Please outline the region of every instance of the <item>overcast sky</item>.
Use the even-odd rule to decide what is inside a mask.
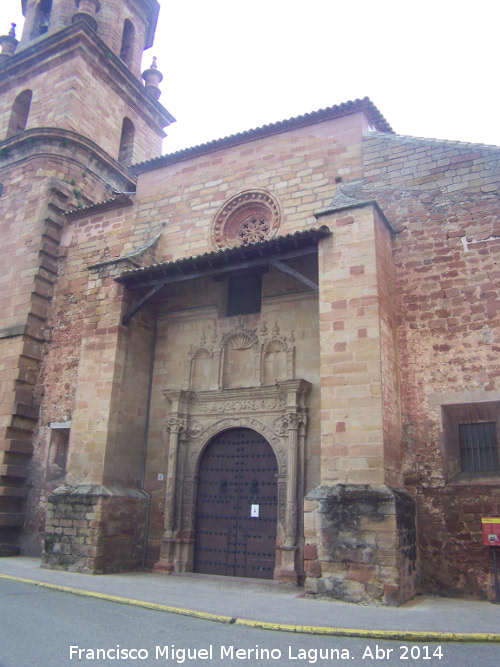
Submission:
[[[149,67],[153,54],[163,75],[161,103],[178,119],[168,130],[163,152],[168,152],[368,95],[398,134],[500,145],[498,68],[499,58],[500,0],[491,0],[469,3],[452,0],[377,0],[309,0],[302,2],[287,0],[254,0],[245,3],[234,0],[162,0],[155,46],[145,53],[144,68]],[[12,21],[18,23],[18,38],[22,27],[21,0],[0,0],[0,34],[6,34]]]

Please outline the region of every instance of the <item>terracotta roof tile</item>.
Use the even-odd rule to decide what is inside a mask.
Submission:
[[[316,227],[252,244],[235,246],[201,254],[184,257],[179,259],[155,264],[135,269],[126,270],[114,280],[129,285],[136,285],[144,281],[154,279],[164,279],[194,272],[214,271],[227,268],[233,264],[261,259],[266,263],[266,258],[295,249],[318,244],[319,240],[331,234],[327,226]]]
[[[376,129],[382,132],[394,133],[391,127],[377,108],[368,97],[366,97],[298,116],[231,135],[202,144],[184,149],[134,165],[129,169],[136,174],[145,172],[187,159],[264,137],[292,130],[296,128],[313,124],[329,119],[363,111]]]

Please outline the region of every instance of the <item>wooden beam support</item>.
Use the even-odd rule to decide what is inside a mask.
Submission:
[[[292,276],[301,282],[308,286],[317,293],[319,293],[319,288],[318,284],[312,281],[294,269],[285,264],[281,260],[272,259],[269,263],[276,268],[283,272]]]
[[[143,307],[163,286],[163,284],[158,284],[153,287],[134,307],[130,309],[122,319],[122,324],[127,325],[131,320]]]
[[[168,276],[160,276],[129,284],[123,278],[118,282],[124,282],[129,290],[133,291],[154,286],[160,286],[206,277],[227,275],[238,271],[247,270],[251,270],[260,267],[264,267],[277,260],[272,260],[272,256],[266,255],[252,260],[236,262],[215,268],[211,268]],[[316,245],[297,250],[290,251],[279,255],[279,260],[301,257],[318,253]]]

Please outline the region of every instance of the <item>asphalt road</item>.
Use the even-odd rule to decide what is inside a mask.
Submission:
[[[6,580],[0,580],[0,667],[69,666],[78,664],[95,665],[186,665],[200,667],[206,665],[239,666],[260,665],[287,666],[348,664],[353,665],[412,665],[454,667],[490,667],[497,662],[499,644],[416,644],[367,639],[325,637],[268,631],[208,621],[73,595]]]

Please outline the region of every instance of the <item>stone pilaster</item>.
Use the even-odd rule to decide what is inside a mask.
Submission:
[[[305,565],[307,590],[350,601],[381,602],[394,605],[405,601],[415,593],[415,507],[408,495],[396,488],[401,485],[401,428],[399,378],[390,227],[375,201],[355,201],[339,192],[330,208],[316,215],[332,229],[332,235],[321,242],[319,249],[320,364],[322,381],[321,394],[321,486],[307,496],[305,512]]]
[[[183,541],[178,532],[178,512],[182,496],[177,487],[179,448],[182,439],[186,433],[188,424],[187,416],[190,393],[182,390],[172,390],[164,392],[165,397],[171,402],[171,413],[164,430],[168,433],[168,450],[165,478],[164,527],[160,552],[160,559],[154,566],[155,570],[170,572],[174,571],[176,562],[179,561],[178,544]]]

